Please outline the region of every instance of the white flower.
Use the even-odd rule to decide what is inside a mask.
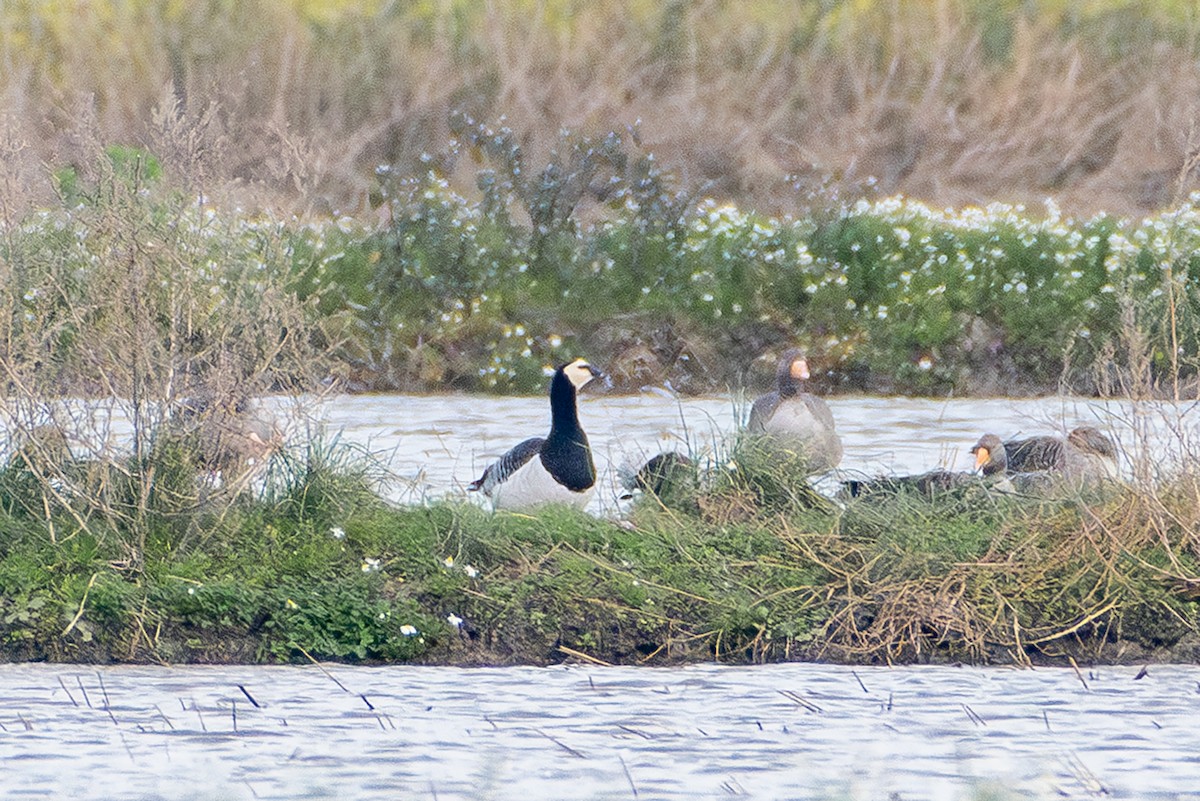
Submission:
[[[340,527],[334,527],[330,529],[330,533],[333,538],[340,540],[345,538],[346,534],[344,530]]]
[[[381,563],[380,559],[366,557],[363,562],[361,568],[364,573],[377,572],[381,570]]]
[[[460,628],[462,626],[463,620],[462,618],[452,613],[447,616],[447,622],[451,625],[456,628]]]
[[[410,624],[404,624],[399,629],[401,634],[406,637],[416,636],[419,633],[416,627]]]
[[[448,555],[443,561],[444,566],[448,568],[453,568],[455,563],[453,555]]]
[[[470,578],[475,578],[479,575],[479,571],[475,567],[471,565],[466,565],[463,569],[464,573]]]

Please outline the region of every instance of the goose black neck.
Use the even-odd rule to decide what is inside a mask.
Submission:
[[[550,391],[552,423],[549,440],[567,439],[587,442],[579,423],[576,399],[576,390],[573,384],[561,371],[557,371],[552,379]]]
[[[551,430],[541,450],[541,463],[558,483],[570,490],[579,492],[594,486],[596,474],[588,441],[579,423],[576,402],[576,390],[573,383],[559,370],[553,378],[550,389],[552,421]]]

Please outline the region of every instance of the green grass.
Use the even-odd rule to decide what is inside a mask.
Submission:
[[[295,455],[260,494],[235,497],[221,514],[197,508],[186,521],[154,519],[144,539],[131,528],[68,532],[69,513],[55,513],[57,541],[51,541],[46,519],[20,506],[0,512],[0,654],[13,659],[192,662],[403,661],[467,664],[551,663],[578,657],[623,664],[670,664],[713,660],[738,663],[806,658],[868,663],[940,660],[1000,662],[1169,658],[1197,627],[1197,608],[1189,593],[1198,563],[1191,522],[1200,518],[1199,495],[1182,483],[1154,498],[1119,488],[1102,497],[1036,501],[972,491],[931,500],[903,495],[814,504],[802,482],[777,462],[753,462],[739,443],[740,464],[702,471],[669,506],[652,497],[640,497],[626,521],[601,519],[560,508],[533,515],[495,513],[452,500],[401,508],[385,503],[370,491],[370,464],[343,446],[313,446]]]
[[[559,150],[537,169],[509,131],[464,122],[463,140],[508,144],[480,150],[476,176],[486,190],[474,199],[457,194],[435,169],[421,176],[383,174],[380,200],[393,222],[383,227],[345,220],[302,223],[198,206],[151,154],[109,149],[89,171],[76,172],[61,204],[4,225],[0,251],[14,278],[1,298],[13,369],[34,394],[86,393],[185,392],[167,379],[182,373],[203,384],[248,386],[251,393],[310,388],[331,374],[357,390],[542,392],[546,367],[585,353],[629,389],[666,382],[685,392],[714,391],[770,374],[772,356],[788,346],[805,346],[821,389],[935,395],[1013,395],[1069,389],[1080,393],[1127,394],[1142,386],[1161,392],[1197,377],[1200,346],[1200,214],[1193,200],[1141,220],[1064,218],[1051,204],[1043,215],[1008,206],[938,210],[901,197],[843,205],[792,220],[683,196],[628,133],[595,139],[563,133]],[[578,205],[580,181],[602,182],[611,189],[605,205],[586,214]],[[151,243],[130,254],[127,241]]]
[[[838,505],[813,493],[794,461],[737,439],[665,497],[642,499],[624,523],[553,510],[534,516],[491,514],[453,501],[394,508],[378,498],[383,473],[362,450],[320,438],[274,455],[261,485],[215,489],[202,470],[205,419],[190,427],[180,400],[211,397],[213,417],[234,416],[240,395],[316,391],[330,370],[361,386],[543,391],[545,365],[582,352],[620,373],[630,351],[659,366],[631,383],[668,379],[685,390],[741,381],[758,356],[799,340],[824,382],[931,392],[1043,386],[1064,377],[1102,391],[1175,392],[1196,376],[1200,337],[1200,212],[1192,201],[1143,222],[1029,217],[1015,207],[938,211],[900,198],[842,207],[830,215],[791,221],[681,198],[635,142],[567,137],[546,171],[530,170],[513,134],[464,123],[462,139],[479,147],[481,200],[461,198],[437,174],[382,182],[393,224],[371,230],[351,222],[304,225],[206,208],[169,179],[170,165],[113,149],[73,175],[67,202],[4,227],[0,252],[12,275],[0,294],[10,458],[0,468],[0,643],[13,658],[191,661],[336,659],[546,663],[579,653],[613,662],[760,661],[803,657],[875,662],[935,658],[1008,661],[1171,652],[1193,630],[1200,492],[1186,473],[1158,488],[1044,502],[967,492],[930,502],[903,496]],[[68,434],[93,434],[84,418],[53,420],[53,400],[67,394],[107,398],[134,423],[136,451],[124,460],[72,459],[63,447]],[[609,184],[613,201],[598,220],[575,215],[582,178]]]

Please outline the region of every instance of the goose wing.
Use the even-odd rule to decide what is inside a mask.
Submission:
[[[832,433],[835,429],[835,422],[831,411],[827,403],[821,398],[806,392],[803,397],[805,402],[811,413],[822,429]]]
[[[748,430],[753,433],[764,433],[766,422],[773,416],[780,401],[780,397],[778,391],[773,391],[757,398],[752,406],[748,423]]]
[[[545,440],[539,436],[525,440],[511,449],[498,460],[487,467],[480,478],[468,485],[468,491],[481,491],[490,496],[494,488],[503,482],[519,469],[540,453]]]
[[[1007,455],[1008,471],[1014,473],[1061,470],[1065,465],[1064,442],[1058,438],[1050,436],[1037,436],[1025,439],[1013,440],[1003,443]]]

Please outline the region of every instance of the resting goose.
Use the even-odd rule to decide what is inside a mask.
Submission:
[[[174,430],[192,437],[197,465],[205,469],[220,474],[225,478],[244,475],[252,464],[260,465],[283,446],[283,434],[267,412],[254,407],[249,395],[238,392],[223,398],[212,391],[182,399],[172,413],[171,423]]]
[[[602,373],[582,359],[577,359],[556,369],[550,384],[551,428],[546,438],[534,437],[520,443],[487,468],[481,477],[467,486],[470,491],[481,491],[493,499],[496,508],[526,510],[553,503],[569,504],[582,509],[588,504],[594,491],[596,472],[588,440],[577,418],[576,392]]]
[[[1065,439],[1047,435],[1005,442],[1009,460],[1008,472],[1021,476],[1024,484],[1057,480],[1065,480],[1071,483],[1086,483],[1116,478],[1118,474],[1116,445],[1109,436],[1095,427],[1083,426],[1072,430]]]
[[[653,456],[636,472],[627,468],[621,470],[621,483],[626,493],[621,496],[622,500],[631,499],[635,491],[639,490],[661,496],[670,491],[673,487],[695,482],[696,470],[695,464],[689,457],[674,451],[667,451]]]
[[[974,472],[952,471],[937,469],[919,475],[877,478],[868,480],[850,480],[842,482],[845,494],[854,497],[882,492],[893,493],[904,491],[914,491],[930,497],[945,491],[977,483],[981,477]],[[969,451],[975,455],[975,468],[985,480],[995,481],[1003,479],[1007,464],[1006,448],[997,435],[985,434]]]
[[[1112,438],[1097,428],[1088,426],[1074,428],[1068,436],[1067,474],[1086,475],[1100,478],[1115,479],[1119,476],[1116,445]]]
[[[842,457],[842,445],[836,431],[833,417],[826,403],[820,398],[802,391],[802,382],[810,377],[807,362],[801,349],[791,349],[784,353],[777,368],[775,390],[756,399],[752,407],[747,429],[751,435],[760,435],[774,445],[800,452],[807,461],[810,474],[824,472],[838,466]]]

